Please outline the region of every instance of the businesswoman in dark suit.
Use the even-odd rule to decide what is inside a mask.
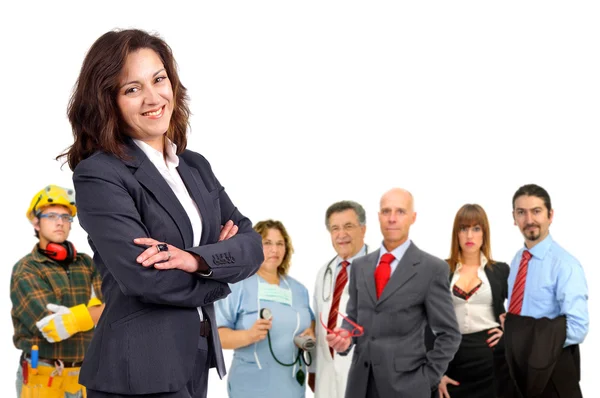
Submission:
[[[159,38],[138,30],[124,30],[105,33],[93,44],[86,56],[69,105],[68,114],[75,140],[66,154],[77,193],[80,225],[87,231],[95,262],[103,277],[102,290],[107,303],[81,369],[80,382],[87,387],[89,398],[111,398],[135,395],[170,398],[206,397],[208,368],[216,366],[221,378],[226,374],[213,304],[231,293],[228,285],[247,278],[256,272],[263,260],[261,236],[252,229],[251,221],[239,212],[213,173],[207,160],[199,154],[185,149],[189,112],[186,90],[179,80],[174,59],[169,46]],[[221,235],[221,225],[226,225],[225,236]]]
[[[462,337],[461,344],[438,388],[439,398],[490,398],[503,396],[503,390],[508,380],[507,368],[504,359],[504,349],[499,317],[505,311],[504,302],[507,297],[507,285],[509,266],[505,263],[493,261],[491,255],[489,222],[486,214],[482,207],[476,204],[466,204],[459,209],[454,219],[450,257],[447,261],[450,267],[450,284],[454,306]]]

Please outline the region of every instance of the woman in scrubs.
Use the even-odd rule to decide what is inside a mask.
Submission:
[[[313,327],[314,317],[309,305],[309,295],[307,289],[296,280],[288,276],[293,249],[290,237],[281,221],[267,220],[256,224],[254,228],[262,237],[264,260],[258,272],[249,278],[231,285],[231,293],[226,299],[216,302],[217,325],[223,349],[234,349],[234,355],[228,378],[228,391],[231,398],[246,397],[258,394],[263,397],[288,397],[293,398],[305,396],[306,365],[303,359],[310,357],[302,353],[294,342],[295,336],[310,336],[314,339]]]

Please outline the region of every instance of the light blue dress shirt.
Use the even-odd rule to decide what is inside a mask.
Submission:
[[[588,289],[583,269],[579,261],[560,246],[549,236],[529,250],[532,255],[528,265],[524,296],[521,315],[528,316],[538,319],[545,317],[552,319],[562,315],[566,315],[567,325],[567,336],[564,346],[582,343],[588,332],[589,323],[588,306]],[[523,252],[526,247],[519,250],[512,261],[508,282],[509,293],[508,298],[509,308],[514,284]]]
[[[383,243],[380,248],[379,256],[377,264],[381,261],[382,256],[386,253],[391,253],[395,258],[390,265],[391,271],[390,275],[392,275],[411,243],[411,239],[407,239],[405,242],[395,249],[390,252],[388,252]]]

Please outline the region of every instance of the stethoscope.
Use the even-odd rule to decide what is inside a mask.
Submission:
[[[333,292],[332,284],[333,280],[333,274],[332,265],[335,260],[339,256],[335,256],[327,265],[323,278],[322,295],[323,301],[326,302],[330,300]],[[365,244],[364,249],[364,254],[362,255],[367,255],[368,251],[368,245]],[[328,292],[326,296],[326,286],[328,286]]]
[[[272,358],[280,365],[286,367],[292,367],[292,375],[301,386],[304,385],[306,374],[302,368],[302,362],[306,366],[310,366],[312,363],[312,357],[310,353],[298,347],[297,355],[293,358],[293,362],[289,363],[285,363],[276,356],[272,346],[270,332],[268,329],[267,334],[268,345]],[[260,308],[258,315],[260,319],[265,319],[269,320],[273,317],[271,311],[267,308],[261,308],[260,301],[260,295],[257,295],[257,308]],[[258,343],[254,343],[254,355],[258,368],[262,370],[262,367],[259,360],[257,352],[257,347]],[[300,325],[300,314],[296,311],[297,324],[293,334],[295,336]],[[291,288],[285,277],[281,277],[284,282],[287,286],[289,291],[291,292]],[[290,302],[290,307],[293,308],[292,302]],[[306,358],[306,354],[308,355],[308,359]],[[259,285],[262,282],[258,281]]]

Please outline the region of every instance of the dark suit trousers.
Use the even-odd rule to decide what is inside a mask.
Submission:
[[[209,349],[198,349],[196,357],[195,366],[196,370],[194,371],[192,379],[186,384],[184,388],[176,392],[152,394],[134,395],[129,395],[115,394],[87,389],[87,398],[131,398],[136,397],[159,398],[206,398],[207,394],[208,374],[211,361],[212,349],[212,344],[207,344],[204,337],[199,338],[205,342],[200,342],[199,346],[207,347]]]
[[[380,398],[376,386],[372,367],[370,367],[369,370],[369,374],[367,386],[367,391],[366,398]]]

